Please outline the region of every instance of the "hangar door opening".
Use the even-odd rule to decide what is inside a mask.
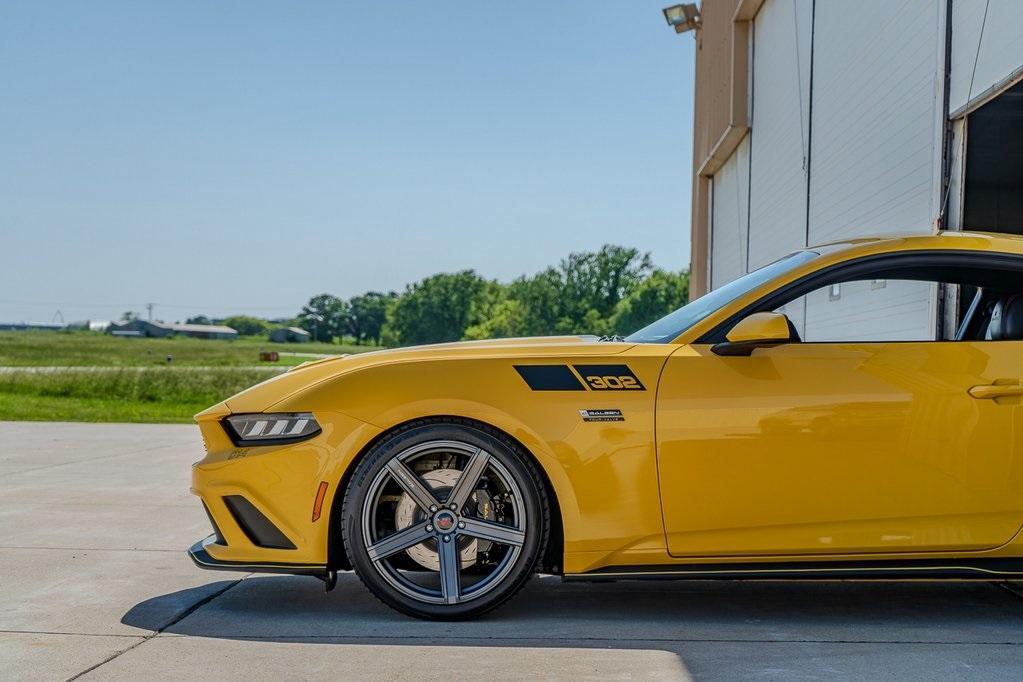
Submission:
[[[965,229],[1017,234],[1023,234],[1023,81],[1012,87],[968,116],[967,121],[965,179],[962,224]]]

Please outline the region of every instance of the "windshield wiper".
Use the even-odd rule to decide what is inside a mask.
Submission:
[[[614,343],[615,342],[624,342],[625,338],[621,336],[617,335],[606,335],[598,338],[598,342]]]

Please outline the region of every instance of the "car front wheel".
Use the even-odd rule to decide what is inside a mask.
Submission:
[[[516,444],[498,432],[467,422],[420,422],[404,426],[373,446],[357,467],[346,492],[342,514],[345,547],[355,571],[367,587],[386,604],[406,614],[428,619],[462,619],[476,616],[499,606],[516,593],[536,570],[547,542],[548,504],[535,465]]]

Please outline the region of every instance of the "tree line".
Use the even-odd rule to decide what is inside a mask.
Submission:
[[[570,334],[627,335],[688,302],[689,276],[687,271],[668,271],[654,267],[650,255],[631,248],[607,244],[595,252],[572,253],[558,264],[506,284],[483,277],[473,270],[436,274],[407,285],[402,293],[372,291],[346,299],[325,293],[312,297],[292,323],[308,331],[318,341],[329,343],[349,337],[356,343],[399,346],[473,339]],[[247,336],[267,331],[267,321],[247,316],[233,316],[222,321]]]

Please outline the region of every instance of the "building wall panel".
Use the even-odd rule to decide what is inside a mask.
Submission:
[[[756,15],[753,28],[753,71],[750,202],[749,269],[755,269],[806,245],[807,172],[809,128],[810,63],[812,0],[767,0]]]
[[[814,243],[874,233],[916,233],[929,231],[935,215],[936,139],[942,108],[941,90],[944,49],[939,25],[941,4],[932,0],[866,0],[857,4],[822,2],[816,3],[813,108],[812,162],[810,184],[810,243]]]
[[[745,273],[749,208],[749,183],[750,139],[746,136],[732,155],[713,177],[711,224],[711,288],[715,289]]]
[[[818,1],[815,9],[811,157],[809,188],[809,243],[813,244],[875,234],[930,233],[940,205],[941,125],[943,115],[944,3],[927,0],[865,0],[856,4]],[[894,282],[883,288],[852,289],[840,302],[809,298],[806,307],[806,330],[809,336],[840,324],[854,324],[849,332],[868,338],[931,338],[934,330],[934,302],[926,286]]]
[[[950,111],[954,113],[967,107],[969,101],[982,101],[1006,87],[1023,75],[1023,2],[1015,0],[976,0],[952,0],[952,39],[950,97]],[[983,18],[987,6],[987,19]],[[971,77],[973,81],[972,91],[970,85]],[[974,61],[977,70],[974,76]]]

